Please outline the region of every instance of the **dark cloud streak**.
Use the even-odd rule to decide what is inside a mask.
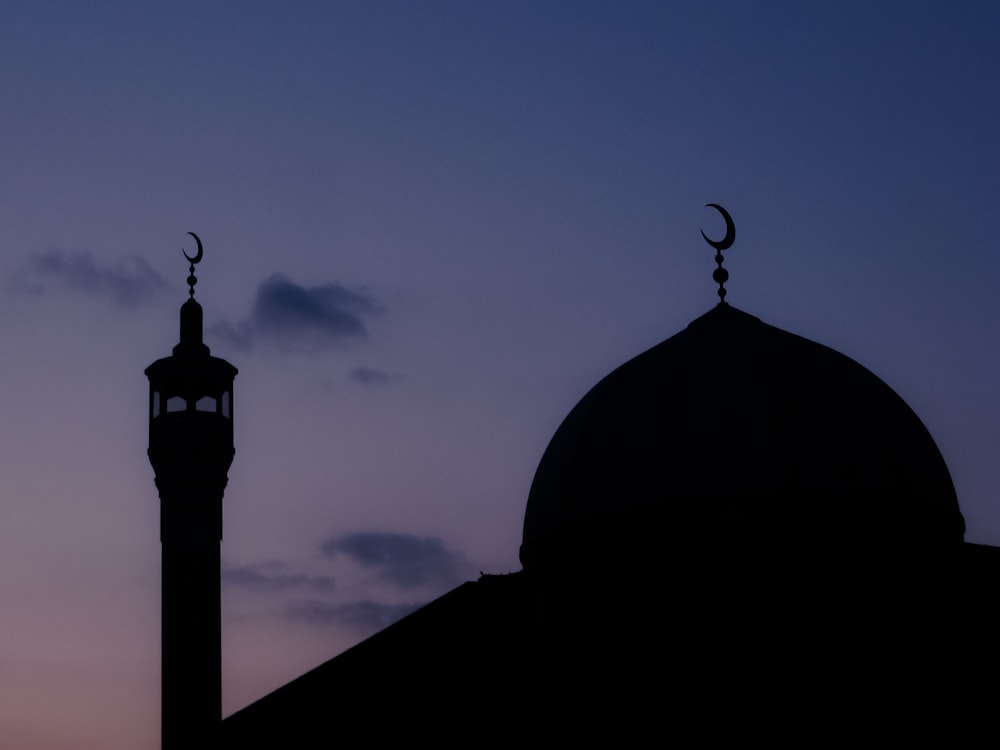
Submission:
[[[330,539],[322,544],[321,550],[328,558],[343,553],[366,567],[375,569],[380,578],[397,586],[407,588],[422,585],[453,585],[458,581],[459,559],[454,553],[447,549],[440,538],[387,533],[363,532]]]
[[[372,368],[363,366],[353,369],[350,373],[350,378],[355,381],[369,387],[375,387],[387,385],[395,380],[396,376],[386,372]]]
[[[224,568],[221,572],[221,581],[224,586],[239,587],[257,591],[271,592],[285,590],[308,589],[323,591],[333,591],[335,584],[334,578],[325,576],[312,576],[300,573],[288,573],[281,563],[269,562],[236,567]]]
[[[133,308],[145,303],[157,295],[165,286],[164,278],[142,258],[131,256],[110,264],[103,263],[87,252],[53,250],[46,252],[33,254],[29,259],[27,268],[15,282],[24,291],[36,294],[48,293],[52,287],[59,287],[90,296],[108,299],[115,305]]]
[[[244,350],[251,348],[259,341],[280,350],[309,353],[326,350],[352,340],[364,340],[369,334],[363,318],[381,314],[381,309],[368,293],[334,284],[305,287],[293,282],[281,274],[274,274],[258,286],[250,318],[235,324],[224,322],[213,327],[212,332]]]
[[[268,561],[239,566],[226,566],[222,572],[222,585],[262,594],[281,594],[283,602],[281,611],[286,619],[318,626],[348,626],[371,632],[384,628],[421,607],[425,602],[398,603],[398,591],[410,591],[422,585],[424,594],[434,594],[458,583],[464,563],[440,538],[381,532],[361,532],[330,538],[321,544],[321,554],[328,560],[348,558],[363,569],[374,573],[377,582],[368,580],[364,586],[383,590],[390,602],[375,601],[369,593],[353,601],[344,601],[337,595],[333,577],[307,574],[280,561]],[[352,580],[358,571],[348,564],[339,571]],[[382,583],[392,587],[396,592],[385,591]]]

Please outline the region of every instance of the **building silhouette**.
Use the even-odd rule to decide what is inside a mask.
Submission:
[[[489,744],[494,741],[640,744],[656,739],[810,741],[823,737],[902,736],[967,722],[979,699],[996,697],[982,680],[999,666],[994,588],[1000,579],[1000,549],[964,542],[964,523],[948,469],[930,434],[904,400],[869,370],[830,348],[769,325],[725,302],[720,242],[716,246],[721,302],[684,329],[608,374],[569,412],[541,459],[528,497],[520,555],[523,571],[470,581],[221,722],[217,745],[229,748],[321,747],[345,744],[429,741],[449,746]]]
[[[161,502],[162,592],[161,742],[164,749],[199,747],[216,733],[221,717],[221,657],[220,546],[222,535],[222,499],[234,453],[233,430],[233,383],[237,370],[229,362],[212,356],[203,341],[203,310],[194,297],[194,266],[202,258],[202,242],[195,236],[199,250],[191,262],[188,280],[190,293],[180,312],[180,339],[170,356],[156,361],[145,370],[150,384],[149,413],[149,456]]]

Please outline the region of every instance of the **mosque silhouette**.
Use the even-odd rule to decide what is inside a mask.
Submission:
[[[722,254],[736,235],[730,216],[717,206],[727,222],[726,239],[715,243],[720,303],[676,334],[617,368],[592,388],[562,422],[541,459],[527,500],[519,572],[470,581],[222,721],[221,716],[219,565],[223,492],[233,453],[233,365],[212,356],[202,341],[202,311],[194,296],[196,256],[191,258],[190,299],[181,307],[181,335],[172,355],[150,365],[150,455],[161,500],[163,600],[162,747],[292,748],[401,742],[473,747],[503,741],[634,745],[688,738],[697,743],[754,739],[812,741],[821,738],[914,734],[967,717],[999,666],[994,589],[1000,578],[1000,549],[964,542],[964,522],[947,467],[931,436],[908,405],[871,371],[830,348],[766,324],[726,303]]]

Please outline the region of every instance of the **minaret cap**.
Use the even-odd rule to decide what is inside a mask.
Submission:
[[[203,311],[200,305],[194,298],[194,288],[197,282],[195,274],[195,266],[203,259],[203,245],[198,235],[192,232],[188,232],[196,241],[198,250],[193,258],[182,249],[184,256],[190,263],[187,281],[189,285],[189,299],[181,306],[180,323],[180,340],[173,350],[174,355],[181,356],[206,356],[210,354],[209,347],[203,343]]]

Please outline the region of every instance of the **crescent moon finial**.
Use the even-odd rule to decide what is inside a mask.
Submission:
[[[203,259],[203,245],[198,235],[193,232],[186,233],[190,235],[196,240],[197,246],[197,252],[193,258],[187,255],[186,251],[182,250],[184,256],[192,265],[197,264]]]
[[[706,242],[718,251],[726,250],[731,247],[735,240],[735,226],[732,217],[720,204],[710,203],[705,207],[711,207],[716,209],[723,216],[726,226],[726,233],[722,240],[714,241],[707,236],[702,229],[701,233]]]
[[[718,295],[720,299],[720,304],[725,304],[726,290],[724,286],[729,277],[728,271],[722,267],[723,259],[722,251],[731,247],[735,240],[735,227],[732,217],[720,204],[710,203],[705,207],[711,207],[717,210],[723,217],[726,225],[726,234],[721,240],[712,240],[701,230],[702,236],[708,244],[716,250],[715,260],[718,268],[713,272],[713,278],[719,285]]]
[[[189,274],[187,281],[189,285],[189,297],[193,300],[194,292],[194,288],[197,282],[197,279],[194,273],[194,266],[202,260],[203,256],[203,245],[198,235],[193,232],[187,232],[196,240],[197,246],[197,251],[194,257],[189,256],[182,247],[182,252],[184,256],[190,263]]]

